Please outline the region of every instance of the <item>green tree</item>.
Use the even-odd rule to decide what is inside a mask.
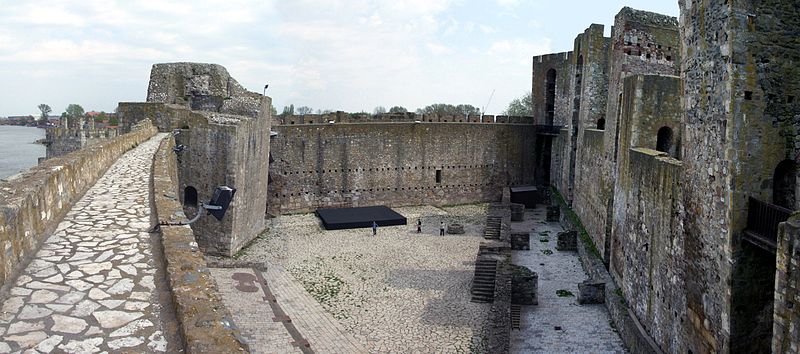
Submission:
[[[44,125],[48,123],[49,119],[49,115],[52,111],[51,107],[49,105],[45,104],[41,104],[37,106],[41,113],[40,117],[39,122],[40,125]]]
[[[376,115],[383,114],[387,112],[386,108],[382,106],[376,106],[373,113]]]
[[[301,106],[296,109],[297,115],[304,115],[311,114],[313,113],[313,109],[311,107],[305,106]]]
[[[85,116],[85,112],[83,108],[83,107],[77,104],[70,104],[66,109],[66,113],[69,118],[75,119],[79,119]]]
[[[108,121],[108,125],[111,126],[117,126],[119,123],[118,119],[116,115],[111,115]]]
[[[480,110],[472,105],[466,104],[460,104],[456,106],[449,104],[437,103],[425,107],[416,111],[417,114],[427,114],[448,115],[480,115]]]
[[[401,106],[394,106],[389,109],[389,113],[407,113],[408,111],[407,109]]]
[[[521,97],[512,100],[506,110],[502,112],[503,115],[514,116],[533,116],[533,104],[531,91],[527,93]]]
[[[289,106],[284,106],[283,110],[281,114],[281,117],[284,117],[294,115],[294,105],[292,104]]]

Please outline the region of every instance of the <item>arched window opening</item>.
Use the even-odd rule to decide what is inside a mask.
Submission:
[[[784,160],[776,167],[773,178],[773,204],[795,211],[796,195],[797,162],[790,160]]]
[[[187,186],[184,190],[184,206],[196,208],[198,205],[198,198],[197,191],[194,187],[190,186]]]
[[[597,129],[600,130],[605,130],[605,118],[602,117],[597,120]]]
[[[658,132],[657,139],[656,150],[668,153],[672,155],[671,151],[673,147],[673,130],[669,127],[665,126],[660,128]]]
[[[554,121],[555,102],[556,80],[557,73],[555,69],[551,69],[547,72],[546,81],[546,98],[545,102],[546,112],[546,125],[552,125]]]

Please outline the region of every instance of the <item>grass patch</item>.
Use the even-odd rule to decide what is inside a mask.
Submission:
[[[549,249],[545,249],[540,251],[545,255],[552,255],[553,253],[553,251]]]
[[[540,238],[540,240],[538,240],[542,243],[546,243],[549,242],[549,239],[545,238]]]
[[[581,239],[587,247],[590,253],[602,261],[602,257],[578,216],[574,212],[571,208],[568,207],[563,197],[555,187],[551,187],[551,192],[564,211],[568,219],[576,228]]]
[[[574,294],[570,291],[564,289],[560,289],[556,291],[557,296],[560,297],[574,297]]]

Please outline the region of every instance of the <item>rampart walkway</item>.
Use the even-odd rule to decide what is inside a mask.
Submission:
[[[30,347],[40,352],[162,352],[179,350],[171,340],[175,325],[163,311],[171,307],[165,301],[160,258],[154,249],[148,229],[150,225],[149,179],[153,154],[165,134],[158,134],[122,156],[74,206],[17,279],[2,307],[0,318],[0,352],[23,351]]]

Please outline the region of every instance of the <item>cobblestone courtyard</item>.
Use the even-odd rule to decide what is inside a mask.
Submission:
[[[293,276],[283,278],[284,286],[275,288],[287,288],[294,282],[308,291],[327,312],[328,319],[317,316],[324,327],[331,327],[330,333],[335,337],[337,321],[340,329],[355,339],[357,345],[372,353],[396,352],[415,353],[459,353],[482,348],[481,332],[490,305],[470,303],[469,285],[486,215],[486,205],[445,208],[425,207],[396,208],[397,212],[407,217],[409,225],[379,228],[377,237],[372,237],[370,229],[326,231],[321,229],[319,221],[313,214],[282,216],[276,219],[269,232],[239,255],[238,261],[268,262],[273,269],[284,269]],[[465,224],[466,235],[438,236],[440,220]],[[306,303],[293,314],[287,310],[293,318],[319,315]],[[232,276],[224,270],[214,270],[219,284]],[[266,271],[268,283],[275,283],[281,275]],[[423,234],[416,234],[416,221],[422,215]],[[275,295],[281,305],[281,294]],[[313,336],[305,334],[313,344]],[[296,323],[302,332],[303,323]]]

